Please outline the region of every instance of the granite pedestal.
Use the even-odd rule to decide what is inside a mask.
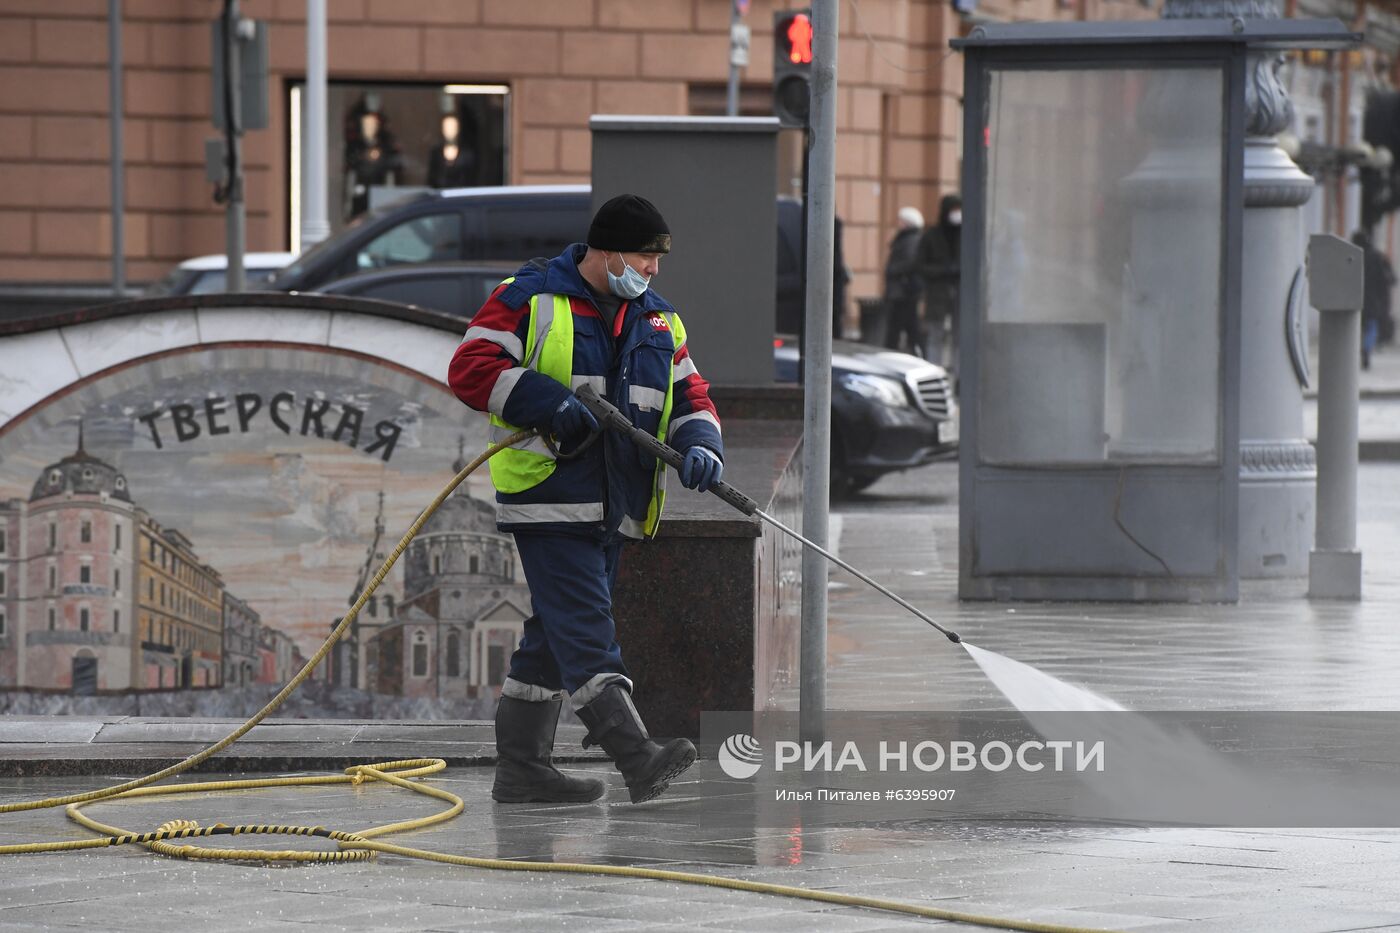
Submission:
[[[789,677],[796,677],[800,600],[800,546],[759,518],[743,515],[714,496],[685,490],[671,475],[665,516],[657,539],[624,548],[614,595],[614,610],[623,657],[635,682],[635,702],[653,735],[698,737],[701,710],[760,710]],[[724,423],[726,454],[724,479],[758,501],[762,510],[800,532],[800,395],[794,390],[715,390]]]

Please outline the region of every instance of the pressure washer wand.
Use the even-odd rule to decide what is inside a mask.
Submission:
[[[878,583],[867,575],[761,510],[757,502],[726,482],[720,481],[710,486],[709,491],[744,514],[756,516],[855,576],[943,634],[954,644],[962,642],[959,635],[943,626],[901,597]],[[592,386],[585,384],[576,389],[576,396],[595,417],[603,429],[615,431],[627,437],[638,447],[677,470],[681,468],[685,457],[681,453],[647,432],[637,427],[619,410],[600,396]]]

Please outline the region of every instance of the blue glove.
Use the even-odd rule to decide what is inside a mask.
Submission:
[[[689,448],[679,471],[681,482],[687,488],[704,492],[721,479],[723,466],[718,456],[707,448],[697,445]]]
[[[599,426],[594,416],[577,397],[570,395],[564,400],[551,417],[550,432],[562,447],[575,448],[592,433],[598,430]]]

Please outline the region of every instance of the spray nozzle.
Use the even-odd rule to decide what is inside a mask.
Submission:
[[[945,633],[949,641],[955,644],[961,644],[961,637],[956,632],[948,631]]]

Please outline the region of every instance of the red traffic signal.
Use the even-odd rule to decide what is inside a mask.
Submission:
[[[779,39],[781,53],[793,64],[808,65],[812,62],[812,48],[813,30],[810,15],[799,11],[786,18],[786,24]]]
[[[774,11],[774,112],[783,126],[806,127],[809,118],[810,100],[810,87],[814,31],[810,8]]]

